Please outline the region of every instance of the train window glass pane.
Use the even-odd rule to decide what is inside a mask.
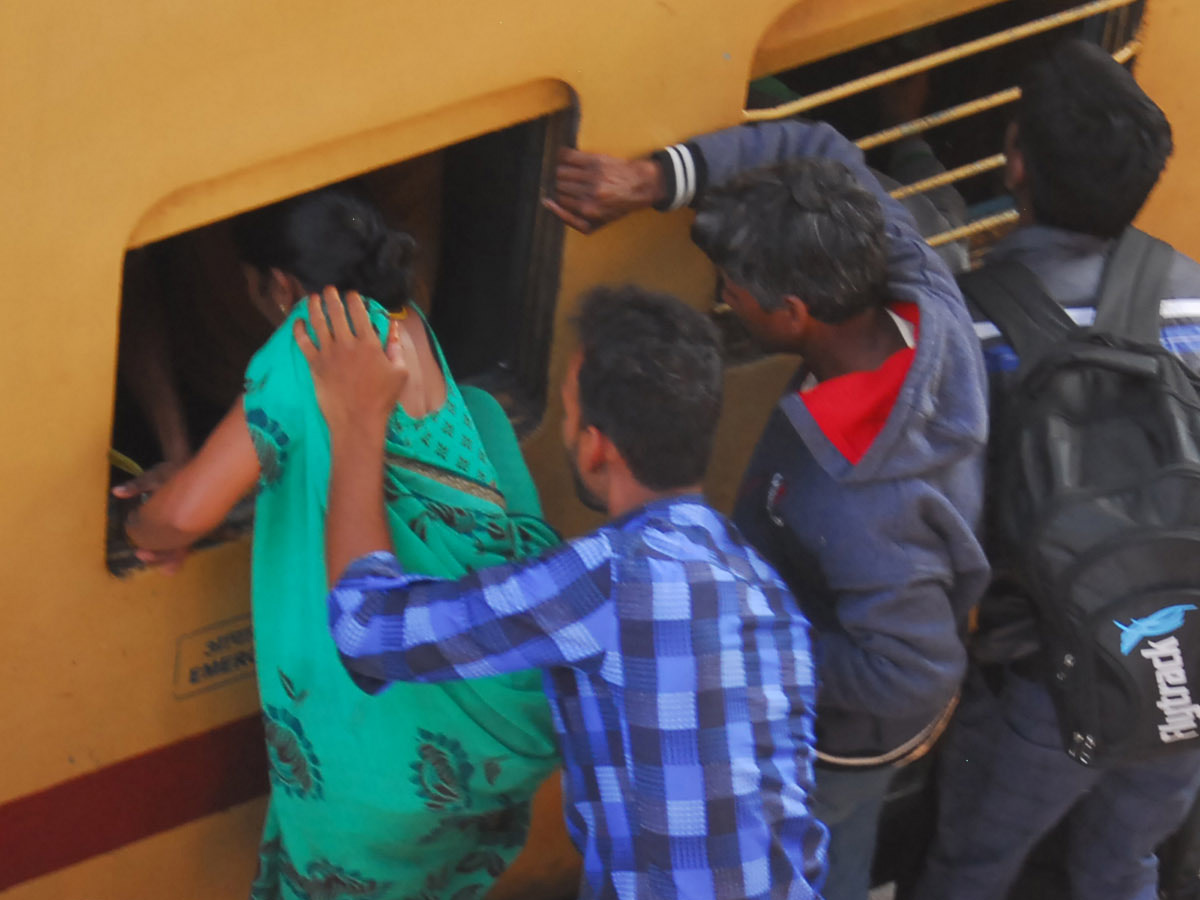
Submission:
[[[538,202],[551,174],[556,149],[568,140],[572,118],[565,111],[474,138],[420,157],[400,162],[340,183],[375,202],[391,226],[410,232],[419,244],[413,268],[413,295],[432,323],[456,380],[490,390],[507,410],[520,436],[538,424],[546,402],[548,357],[561,255],[562,227]],[[130,460],[148,468],[179,451],[180,437],[195,450],[239,395],[248,360],[270,334],[270,326],[251,304],[231,239],[232,218],[127,252],[124,267],[119,360],[112,437],[112,484],[127,480]],[[130,502],[110,498],[107,555],[109,569],[118,575],[138,565],[121,527]],[[252,523],[253,501],[249,498],[201,547],[247,535]],[[178,407],[170,401],[170,383],[179,395]]]
[[[827,121],[863,146],[870,165],[913,212],[923,232],[955,270],[977,266],[992,245],[1015,225],[1016,212],[1003,184],[1003,139],[1016,96],[1013,90],[1027,65],[1066,35],[1094,41],[1131,65],[1136,57],[1136,38],[1147,0],[1112,0],[1116,5],[1095,14],[1079,0],[1011,0],[751,81],[747,94],[747,108],[764,119],[791,114]],[[961,53],[922,74],[859,90],[849,89],[854,82],[926,56],[992,36],[1017,35],[1013,30],[1041,20],[1047,27],[986,50]],[[729,312],[718,305],[715,316],[727,338],[728,355],[734,362],[754,359],[758,355]],[[846,96],[829,96],[842,87]]]

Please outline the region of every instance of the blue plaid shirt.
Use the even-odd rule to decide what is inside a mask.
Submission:
[[[781,580],[723,517],[694,496],[658,501],[532,561],[489,568],[455,582],[402,574],[392,554],[375,553],[353,562],[329,597],[332,634],[347,669],[364,690],[375,691],[396,680],[434,682],[542,667],[564,758],[568,829],[585,862],[581,898],[732,900],[815,898],[824,870],[825,829],[809,813],[815,689],[807,622]]]

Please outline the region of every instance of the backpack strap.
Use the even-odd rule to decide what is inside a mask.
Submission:
[[[1110,252],[1097,301],[1096,330],[1146,343],[1158,344],[1160,340],[1159,307],[1164,296],[1166,278],[1175,255],[1174,249],[1168,244],[1130,226],[1126,230]]]
[[[971,307],[985,318],[995,324],[1018,356],[1024,361],[1040,355],[1078,328],[1065,312],[1048,294],[1038,278],[1026,266],[1014,261],[988,265],[960,276],[958,282]]]

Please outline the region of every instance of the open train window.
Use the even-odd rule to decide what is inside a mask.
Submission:
[[[538,201],[550,177],[556,149],[570,138],[571,116],[564,111],[496,131],[339,183],[373,201],[390,225],[410,232],[419,244],[413,271],[413,297],[430,318],[456,380],[485,387],[502,403],[520,436],[537,425],[546,406],[548,357],[561,255],[562,228]],[[127,472],[196,449],[239,394],[246,363],[270,333],[270,326],[251,304],[232,243],[232,218],[129,251],[125,257],[117,386],[112,435],[113,485],[131,477]],[[107,555],[109,569],[118,575],[138,565],[122,529],[128,502],[110,498]],[[253,520],[253,499],[243,502],[204,546],[247,534]]]
[[[1014,226],[1018,214],[1003,186],[1003,136],[1019,93],[1017,84],[1025,67],[1056,41],[1069,35],[1094,41],[1131,66],[1139,49],[1137,35],[1147,0],[1009,0],[822,59],[759,76],[748,86],[747,120],[758,121],[799,116],[827,121],[858,142],[884,183],[911,208],[927,239],[956,270],[976,266],[994,243]],[[756,351],[731,320],[733,315],[719,306],[716,314],[734,360],[753,359]],[[786,57],[785,41],[770,33],[763,39],[773,61]]]

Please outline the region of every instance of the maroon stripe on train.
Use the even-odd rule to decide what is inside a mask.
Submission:
[[[267,792],[262,721],[257,714],[148,752],[0,805],[0,891],[147,837],[250,800]]]

